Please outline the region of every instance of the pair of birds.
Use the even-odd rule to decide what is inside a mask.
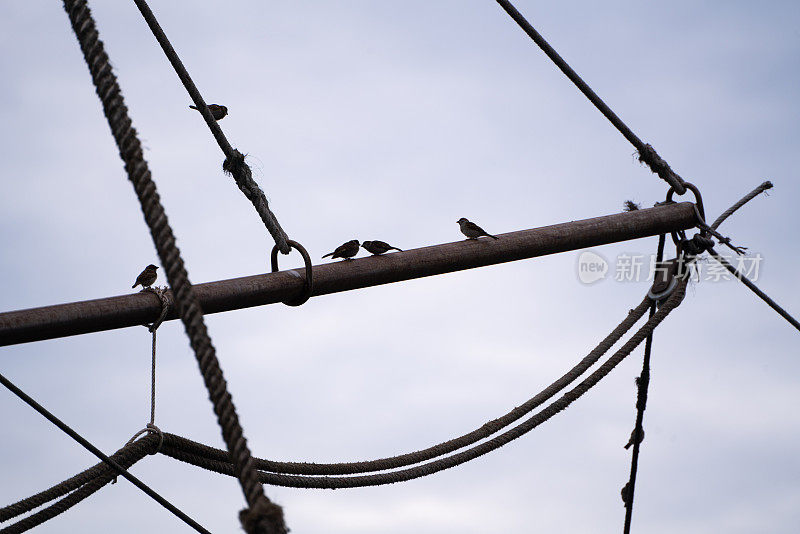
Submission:
[[[349,259],[355,256],[358,252],[360,246],[374,255],[379,255],[387,252],[390,250],[396,250],[401,251],[401,249],[392,246],[382,241],[366,241],[360,245],[358,240],[351,240],[337,247],[334,251],[323,256],[323,258],[330,257],[334,259],[338,258]],[[476,239],[483,236],[489,237],[498,240],[496,236],[489,234],[476,224],[463,217],[456,222],[459,224],[461,232],[469,239]]]
[[[350,259],[356,255],[361,247],[374,255],[380,255],[392,250],[402,251],[401,249],[392,246],[385,242],[379,240],[365,241],[361,243],[357,240],[351,240],[339,246],[332,252],[322,256],[322,258],[331,257],[334,259],[339,258]]]

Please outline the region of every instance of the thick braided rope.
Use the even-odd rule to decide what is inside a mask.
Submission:
[[[248,504],[252,508],[262,501],[266,501],[271,507],[281,509],[266,499],[249,451],[211,341],[206,329],[198,300],[192,288],[173,234],[143,155],[141,145],[128,114],[121,91],[85,0],[64,0],[64,5],[80,45],[129,178],[134,187],[175,299],[176,306],[194,351],[227,447]],[[280,513],[271,516],[281,518],[267,532],[284,533],[286,529]]]
[[[0,522],[4,522],[12,518],[30,511],[44,504],[69,493],[105,473],[114,473],[106,463],[101,462],[88,469],[48,489],[0,509]],[[138,461],[150,449],[155,450],[154,446],[158,441],[157,436],[148,436],[135,442],[126,444],[110,457],[118,463],[123,463],[121,459],[130,453]],[[139,458],[139,449],[145,450],[144,454]]]
[[[117,476],[114,470],[104,463],[100,463],[74,477],[52,488],[3,509],[4,511],[14,506],[13,515],[4,515],[0,521],[4,521],[28,511],[72,491],[69,495],[36,513],[29,516],[0,530],[0,534],[18,534],[29,530],[55,517],[84,500],[96,492]],[[135,442],[127,444],[110,457],[127,470],[154,449],[158,441],[157,436],[149,435]],[[79,480],[80,484],[74,485]]]
[[[681,280],[669,298],[647,322],[616,352],[597,369],[579,384],[542,410],[511,429],[485,442],[455,454],[431,462],[406,469],[376,474],[344,477],[288,475],[270,472],[260,472],[260,480],[268,484],[298,488],[333,489],[362,487],[389,484],[406,481],[425,476],[460,465],[497,449],[529,432],[565,409],[608,374],[643,341],[684,298],[687,280]],[[232,476],[232,467],[229,462],[210,459],[200,455],[194,450],[187,452],[176,446],[175,435],[165,434],[164,444],[160,452],[179,460],[216,472]]]
[[[627,317],[583,359],[565,374],[531,398],[501,417],[497,418],[466,434],[421,450],[392,457],[366,461],[342,463],[281,462],[254,458],[256,466],[259,470],[287,474],[310,475],[345,475],[394,469],[420,463],[449,453],[473,444],[494,434],[520,419],[545,402],[574,381],[593,365],[642,317],[649,307],[650,299],[646,297],[636,309],[630,310]],[[165,433],[165,442],[173,452],[178,449],[183,453],[225,463],[228,459],[224,451],[172,434]]]

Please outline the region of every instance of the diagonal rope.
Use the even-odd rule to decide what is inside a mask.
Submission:
[[[183,323],[193,349],[237,476],[250,509],[248,513],[259,518],[258,532],[282,534],[286,532],[282,509],[267,499],[258,478],[238,417],[211,340],[206,328],[197,296],[190,282],[172,231],[143,154],[141,144],[128,113],[121,91],[85,0],[64,0],[64,4],[82,51],[128,176],[133,185],[160,259],[164,267],[177,309]]]
[[[0,373],[0,383],[69,436],[100,459],[118,474],[129,480],[133,484],[168,510],[199,532],[209,534],[207,530],[136,477],[115,461],[107,456],[95,446],[25,393]]]
[[[377,474],[344,477],[330,476],[303,476],[269,472],[260,472],[260,480],[268,484],[299,488],[338,489],[372,486],[402,482],[422,477],[460,465],[497,449],[529,432],[565,409],[608,374],[643,341],[684,298],[687,280],[681,280],[672,294],[653,316],[616,352],[597,369],[575,387],[541,411],[509,430],[487,441],[453,455],[407,469]],[[233,475],[230,462],[207,458],[197,453],[196,449],[186,452],[182,446],[185,439],[165,432],[164,446],[159,452],[179,460],[226,475]],[[213,458],[222,458],[218,450]]]
[[[31,529],[55,517],[84,500],[112,481],[116,476],[113,471],[105,463],[100,463],[79,475],[30,498],[0,510],[0,515],[6,509],[14,507],[13,514],[5,517],[7,519],[28,511],[60,496],[69,493],[66,497],[35,513],[0,530],[0,534],[18,534]],[[147,455],[151,449],[155,449],[156,439],[153,435],[126,445],[111,457],[121,465],[127,469]],[[73,486],[67,491],[63,491],[72,485],[72,480],[82,475],[84,479],[80,485]],[[90,476],[86,476],[90,472],[94,473]],[[42,501],[46,494],[47,500]]]
[[[568,78],[638,151],[640,161],[648,165],[652,171],[674,188],[675,192],[680,195],[684,194],[686,190],[683,179],[673,171],[667,163],[661,158],[650,144],[645,144],[611,109],[567,63],[508,0],[495,0]]]
[[[760,194],[773,187],[772,181],[765,181],[752,191],[745,196],[724,212],[711,224],[711,228],[715,230],[720,226],[722,222],[748,202]]]
[[[238,187],[252,203],[263,222],[283,254],[289,254],[290,248],[287,235],[270,209],[264,193],[253,179],[251,171],[245,160],[245,156],[237,150],[231,147],[221,128],[208,109],[204,100],[189,74],[145,0],[134,0],[141,13],[190,96],[203,117],[226,158],[222,168],[227,172],[232,175]]]
[[[745,285],[775,311],[785,319],[800,332],[800,323],[791,315],[760,289],[750,280],[726,259],[711,248],[709,254]]]

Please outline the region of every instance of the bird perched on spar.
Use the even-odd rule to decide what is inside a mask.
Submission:
[[[496,240],[499,238],[488,233],[479,226],[465,218],[461,217],[457,222],[459,224],[461,232],[469,239],[477,239],[482,236],[486,236]]]
[[[158,267],[152,264],[150,264],[139,274],[132,288],[134,288],[138,285],[142,285],[143,288],[147,288],[151,286],[156,281],[157,277],[157,271]]]
[[[381,255],[386,253],[391,250],[402,252],[402,250],[383,241],[377,240],[371,240],[360,243],[355,239],[347,242],[339,246],[332,252],[324,255],[323,258],[330,257],[333,259],[340,258],[347,260],[351,259],[357,255],[360,247],[365,249],[373,255]],[[498,237],[488,233],[476,224],[463,217],[456,222],[459,224],[461,232],[469,239],[475,240],[483,236],[489,237],[495,240],[499,239]]]
[[[208,104],[207,107],[211,113],[216,122],[225,117],[228,113],[228,109],[226,106],[215,104]],[[189,108],[199,110],[196,106],[190,104]]]

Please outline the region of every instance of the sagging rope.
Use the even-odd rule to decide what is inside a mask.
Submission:
[[[128,113],[123,97],[86,0],[64,0],[64,6],[78,40],[106,117],[117,145],[129,179],[134,187],[154,243],[163,266],[180,316],[193,349],[228,450],[250,511],[245,513],[250,525],[256,524],[251,532],[282,534],[287,532],[282,509],[267,498],[260,482],[231,397],[227,390],[226,383],[210,337],[207,332],[198,298],[190,282],[172,231],[143,154],[141,144]],[[249,520],[254,514],[257,521]]]
[[[570,370],[536,395],[499,418],[495,419],[464,435],[435,445],[422,450],[386,458],[358,462],[340,463],[317,463],[283,462],[255,459],[256,467],[261,470],[290,474],[309,475],[342,475],[389,470],[420,463],[446,454],[473,444],[498,432],[520,419],[545,402],[578,378],[593,365],[642,317],[649,307],[649,299],[645,298],[635,309],[629,311],[628,315],[600,344]],[[224,462],[228,460],[225,452],[186,439],[172,436],[180,441],[180,446],[184,451]],[[170,446],[168,439],[164,446]]]
[[[44,509],[0,530],[2,534],[17,534],[27,531],[60,514],[87,498],[107,484],[116,476],[115,472],[104,463],[100,463],[51,488],[26,499],[0,509],[0,523],[28,512],[62,496],[67,496]],[[146,455],[155,453],[159,438],[154,435],[149,435],[132,443],[128,443],[110,457],[121,466],[128,469]]]
[[[116,474],[123,476],[158,503],[199,532],[208,534],[207,530],[136,477],[128,472],[124,467],[106,455],[95,446],[25,393],[0,373],[0,383],[56,426],[101,460],[114,471],[108,480]]]
[[[217,122],[209,111],[203,98],[189,74],[145,0],[134,0],[141,13],[190,96],[203,117],[226,158],[223,164],[223,170],[232,176],[239,188],[251,202],[282,253],[289,254],[290,248],[287,235],[270,209],[264,193],[253,179],[251,170],[245,161],[245,156],[231,146]]]
[[[508,0],[495,0],[557,66],[638,151],[640,161],[648,165],[650,169],[673,188],[677,194],[682,195],[686,192],[683,179],[672,170],[665,160],[660,157],[652,146],[643,142],[610,108],[565,61],[555,50]]]
[[[542,410],[511,429],[483,443],[452,455],[407,469],[370,475],[340,477],[336,476],[315,476],[291,475],[273,471],[260,473],[260,480],[266,483],[288,487],[328,489],[363,487],[395,483],[422,477],[459,465],[497,449],[527,433],[563,410],[602,379],[640,344],[685,297],[686,282],[683,278],[670,296],[652,317],[616,352],[597,369],[579,384]],[[224,452],[166,432],[164,444],[160,452],[174,458],[221,474],[232,475],[232,464],[225,459]],[[287,465],[292,469],[302,464],[278,462],[256,459],[258,467],[274,469]],[[326,464],[303,464],[312,466]]]

